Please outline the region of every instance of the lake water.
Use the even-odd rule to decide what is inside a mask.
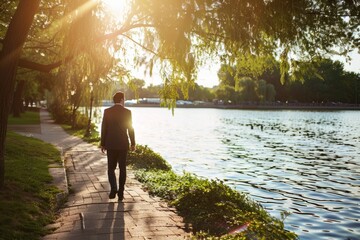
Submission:
[[[291,213],[285,220],[286,229],[296,232],[303,239],[360,239],[360,111],[272,111],[205,109],[175,109],[174,117],[169,110],[162,108],[130,108],[132,112],[137,144],[147,145],[160,154],[171,164],[176,172],[181,174],[184,170],[206,178],[219,178],[235,189],[247,193],[275,217],[280,218],[281,211],[287,211]]]

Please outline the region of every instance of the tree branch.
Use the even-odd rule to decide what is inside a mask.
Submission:
[[[154,27],[154,25],[148,24],[136,24],[132,25],[129,25],[125,26],[118,30],[112,33],[107,34],[97,39],[97,43],[98,42],[109,39],[113,38],[119,35],[123,35],[126,32],[133,29],[138,28],[145,28]]]
[[[30,61],[31,60],[23,59],[19,59],[18,64],[19,67],[21,67],[48,73],[49,72],[55,68],[59,67],[63,64],[68,62],[72,60],[75,56],[71,55],[69,56],[68,56],[63,60],[58,61],[54,63],[48,64],[42,64]],[[153,25],[149,24],[135,24],[133,25],[129,25],[125,26],[118,30],[112,33],[103,35],[97,39],[96,38],[96,42],[101,42],[105,40],[117,37],[118,35],[122,35],[127,37],[131,40],[128,36],[122,34],[132,29],[139,28],[143,28],[154,27]],[[141,44],[137,43],[138,45],[143,47]],[[149,49],[145,49],[150,51],[152,51]],[[153,53],[157,55],[154,51]]]
[[[157,56],[159,56],[159,53],[156,52],[146,47],[140,43],[139,43],[130,37],[124,34],[120,34],[125,37],[137,45],[141,47],[147,51]]]
[[[49,64],[42,64],[30,61],[26,59],[19,59],[18,64],[19,67],[26,68],[39,71],[41,72],[48,73],[52,70],[56,68],[61,66],[63,64],[69,62],[72,58],[73,60],[73,56],[69,56],[62,60]]]

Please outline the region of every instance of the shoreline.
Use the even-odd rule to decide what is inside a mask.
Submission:
[[[206,108],[225,109],[248,110],[305,110],[328,111],[351,110],[355,111],[360,110],[360,105],[352,104],[330,105],[323,105],[301,104],[281,104],[265,105],[249,104],[227,105],[206,104],[196,105],[192,105],[177,105],[176,108]],[[158,104],[139,103],[141,104],[134,104],[124,105],[127,107],[163,107]],[[104,104],[103,107],[107,107]]]

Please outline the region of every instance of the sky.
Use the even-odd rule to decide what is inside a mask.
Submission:
[[[338,60],[344,63],[344,69],[347,71],[353,72],[360,73],[360,55],[357,51],[353,50],[349,55],[351,58],[352,59],[351,62],[347,62],[345,61],[345,57],[341,57],[337,56],[333,57],[333,60]]]
[[[209,61],[206,65],[199,68],[198,74],[198,78],[196,83],[205,87],[211,88],[219,84],[217,73],[220,67],[220,63],[216,62],[211,62]],[[352,58],[350,62],[346,62],[345,57],[335,56],[331,58],[334,60],[338,60],[344,63],[344,67],[345,71],[360,73],[360,55],[357,51],[353,51],[348,55]],[[144,76],[143,71],[144,70],[132,72],[135,77],[145,80],[147,87],[151,84],[158,85],[162,83],[160,76],[155,72],[158,72],[154,69],[152,77],[148,76]]]

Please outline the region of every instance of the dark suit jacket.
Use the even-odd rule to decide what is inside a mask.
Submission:
[[[132,120],[131,111],[127,109],[120,105],[115,105],[111,107],[106,109],[105,109],[103,118],[102,122],[101,137],[101,146],[108,150],[129,150],[129,137],[131,142],[131,145],[135,145],[135,137],[134,130],[132,126]]]

